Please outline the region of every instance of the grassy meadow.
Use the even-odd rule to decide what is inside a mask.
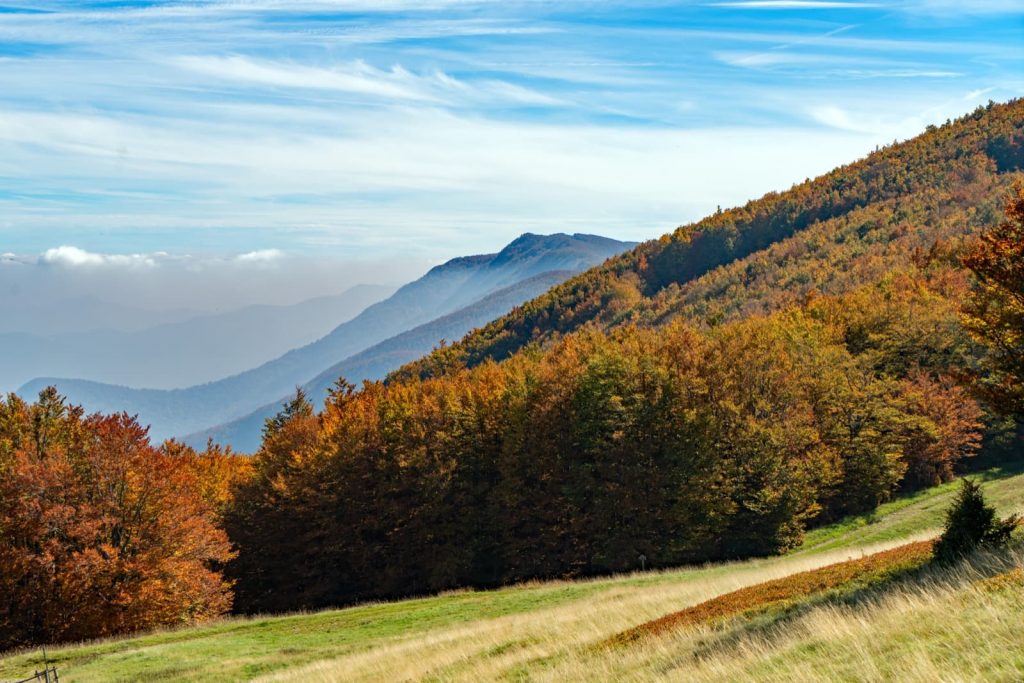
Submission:
[[[851,518],[809,533],[803,547],[785,556],[574,581],[536,582],[493,591],[459,591],[430,597],[305,614],[225,620],[203,626],[56,648],[48,651],[65,681],[258,680],[268,681],[523,680],[799,680],[803,679],[940,681],[969,680],[1018,680],[1024,676],[1024,648],[1020,647],[1019,621],[1024,608],[1024,551],[1019,546],[1000,556],[983,556],[953,570],[923,569],[883,583],[862,582],[820,597],[799,597],[758,609],[725,614],[627,642],[612,643],[621,633],[724,594],[934,537],[957,486],[952,483],[892,501],[870,516]],[[986,496],[1002,515],[1024,509],[1024,472],[995,469],[981,475]],[[0,658],[0,680],[20,678],[42,662],[38,650]]]

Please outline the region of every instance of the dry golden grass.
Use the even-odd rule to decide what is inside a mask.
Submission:
[[[628,582],[566,605],[445,628],[406,638],[399,638],[350,655],[291,669],[258,680],[267,681],[377,681],[454,680],[477,681],[502,679],[525,680],[609,680],[632,675],[618,666],[638,656],[632,647],[617,653],[600,651],[593,646],[620,632],[663,615],[731,591],[902,545],[907,539],[852,550],[696,568],[670,581]],[[651,676],[649,669],[640,678]]]
[[[955,570],[933,570],[921,581],[902,584],[853,605],[830,604],[812,608],[796,618],[762,626],[719,630],[697,627],[602,658],[572,658],[532,680],[563,680],[583,672],[605,680],[767,681],[904,681],[911,683],[954,681],[1024,681],[1024,583],[1021,579],[1024,551],[1019,548],[1005,556],[985,556]]]

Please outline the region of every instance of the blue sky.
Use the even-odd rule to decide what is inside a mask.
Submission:
[[[648,239],[715,209],[788,186],[993,99],[1002,101],[1024,93],[1024,2],[999,0],[965,3],[950,0],[627,2],[578,1],[232,0],[204,2],[89,2],[16,0],[0,6],[0,251],[28,257],[65,245],[84,251],[71,265],[126,265],[104,254],[132,254],[150,265],[164,258],[258,254],[395,263],[396,272],[459,255],[496,249],[522,232],[594,232],[627,239]]]

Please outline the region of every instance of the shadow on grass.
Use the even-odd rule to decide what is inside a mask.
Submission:
[[[927,505],[934,499],[953,495],[958,485],[958,479],[933,487],[899,493],[891,500],[871,511],[826,522],[810,527],[803,543],[791,552],[796,553],[813,552],[835,547],[837,543],[842,544],[845,537],[852,533],[883,523],[892,518],[893,514],[920,504]],[[971,478],[984,484],[991,484],[1024,474],[1024,458],[1006,461],[983,470],[977,470],[959,475]],[[907,531],[894,528],[893,535],[898,536]],[[885,540],[884,536],[873,540]]]
[[[961,475],[984,482],[988,482],[1006,478],[1024,473],[1024,457],[1020,457],[1011,460],[1007,460],[987,469],[975,471],[966,471]]]

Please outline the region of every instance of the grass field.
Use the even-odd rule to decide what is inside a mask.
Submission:
[[[1019,631],[1024,585],[1012,568],[1024,563],[1024,551],[997,558],[984,558],[956,572],[931,572],[888,592],[873,587],[842,599],[796,603],[797,608],[742,615],[708,624],[696,623],[637,643],[615,647],[601,646],[619,633],[733,591],[934,536],[957,486],[950,484],[893,501],[873,514],[812,531],[802,547],[788,556],[577,581],[527,584],[494,591],[461,591],[425,598],[289,616],[226,620],[206,626],[50,649],[63,681],[277,680],[657,680],[796,680],[826,676],[841,680],[972,680],[1018,680],[1024,676]],[[1003,514],[1024,509],[1024,473],[992,469],[983,475],[985,495]],[[41,664],[39,652],[24,652],[0,658],[0,680],[19,678]],[[984,583],[983,578],[1002,574],[1005,578]]]

